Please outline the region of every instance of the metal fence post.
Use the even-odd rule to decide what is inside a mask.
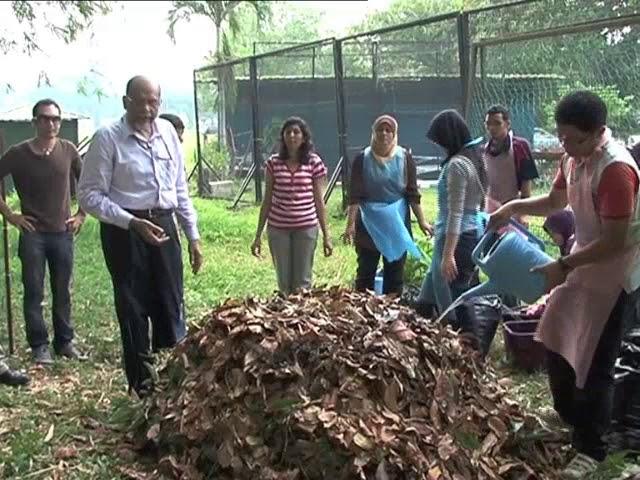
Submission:
[[[196,162],[197,170],[197,190],[200,197],[204,196],[204,182],[202,166],[202,156],[200,132],[199,112],[198,97],[197,75],[195,69],[193,72],[193,82],[194,100],[195,116],[196,138],[196,148],[197,158]]]
[[[261,175],[262,157],[261,153],[262,135],[259,114],[259,107],[258,103],[259,99],[258,86],[257,61],[256,57],[251,57],[249,60],[250,72],[251,94],[252,127],[253,143],[253,158],[255,167],[254,174],[256,203],[262,202],[262,180]]]
[[[470,36],[469,17],[469,13],[462,13],[457,17],[458,37],[458,46],[462,96],[461,100],[462,112],[463,116],[467,118],[468,112],[466,111],[468,102],[467,95],[467,89],[469,80],[470,66],[470,49],[471,41]]]
[[[11,298],[11,272],[10,268],[9,239],[9,229],[7,219],[3,215],[2,224],[2,231],[4,256],[5,305],[7,318],[7,329],[9,354],[13,356],[15,349],[14,343],[13,320]],[[5,178],[0,179],[0,198],[6,202]],[[0,157],[4,152],[4,136],[0,130]]]
[[[337,124],[338,132],[338,142],[340,155],[343,159],[342,164],[342,208],[346,209],[348,202],[347,189],[350,176],[350,162],[347,151],[347,130],[345,112],[344,85],[344,71],[342,51],[342,42],[334,39],[333,44],[334,66],[336,97]]]

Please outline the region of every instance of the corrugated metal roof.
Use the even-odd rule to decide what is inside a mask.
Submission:
[[[23,122],[27,121],[28,122],[32,120],[32,106],[23,105],[23,106],[17,107],[4,112],[0,112],[0,121]],[[84,115],[66,111],[62,111],[62,116],[63,120],[89,119],[90,117]]]

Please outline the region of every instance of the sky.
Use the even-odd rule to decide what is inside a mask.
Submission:
[[[159,79],[164,91],[191,92],[192,69],[204,65],[204,58],[216,43],[212,25],[204,18],[193,18],[190,23],[180,23],[176,30],[176,44],[172,43],[167,34],[167,13],[172,3],[168,1],[138,2],[117,2],[111,14],[96,19],[90,33],[85,31],[78,40],[70,45],[54,40],[47,40],[43,45],[45,52],[36,54],[31,57],[21,54],[1,56],[2,68],[0,75],[0,84],[11,84],[14,98],[19,98],[26,92],[32,92],[37,85],[39,72],[46,71],[52,84],[57,87],[68,85],[70,89],[75,90],[78,79],[92,70],[99,73],[102,87],[108,95],[121,95],[125,81],[135,74],[145,74]],[[315,1],[290,3],[304,3],[305,7],[325,11],[326,26],[334,30],[339,30],[359,21],[369,12],[385,7],[391,0],[369,0],[365,1]],[[0,18],[7,11],[9,2],[0,2]],[[12,99],[5,97],[0,104],[6,106]]]

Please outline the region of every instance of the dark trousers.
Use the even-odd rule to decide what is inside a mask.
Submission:
[[[374,290],[375,282],[375,277],[381,255],[379,251],[357,246],[356,248],[357,258],[356,291]],[[404,267],[406,258],[406,254],[398,260],[391,263],[383,256],[383,294],[395,293],[402,294],[403,283]]]
[[[183,267],[179,237],[173,217],[169,214],[151,219],[154,223],[163,228],[170,239],[160,246],[153,246],[145,242],[137,233],[104,223],[101,224],[101,239],[104,258],[112,279],[115,305],[120,328],[123,351],[124,366],[129,386],[140,393],[146,389],[151,375],[148,366],[144,363],[152,363],[151,349],[156,350],[173,346],[185,336],[186,332],[183,303]],[[149,334],[149,323],[152,328],[152,339]]]
[[[610,426],[613,403],[614,383],[614,365],[620,349],[623,331],[623,317],[632,297],[623,291],[610,315],[596,349],[592,363],[583,389],[576,388],[574,371],[564,358],[553,352],[547,351],[547,366],[550,386],[553,397],[554,407],[564,421],[573,427],[573,445],[576,450],[598,461],[604,460],[606,456],[607,446],[603,438]]]
[[[27,340],[32,349],[49,344],[47,328],[43,316],[44,283],[45,269],[48,264],[52,299],[52,319],[54,334],[53,346],[56,350],[74,339],[74,333],[71,321],[71,297],[70,288],[73,266],[73,234],[69,232],[52,233],[30,232],[20,232],[18,252],[22,267],[22,281],[24,290],[23,307]]]

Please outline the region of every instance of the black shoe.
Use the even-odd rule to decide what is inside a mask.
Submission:
[[[47,345],[41,345],[43,346],[36,347],[32,349],[32,359],[34,363],[41,365],[52,365],[54,362],[48,347]]]
[[[12,386],[23,386],[29,383],[30,379],[27,375],[14,370],[9,369],[0,375],[0,384]]]
[[[81,353],[75,346],[72,342],[69,342],[56,349],[55,350],[56,355],[65,357],[69,359],[83,361],[87,359],[87,356]]]

